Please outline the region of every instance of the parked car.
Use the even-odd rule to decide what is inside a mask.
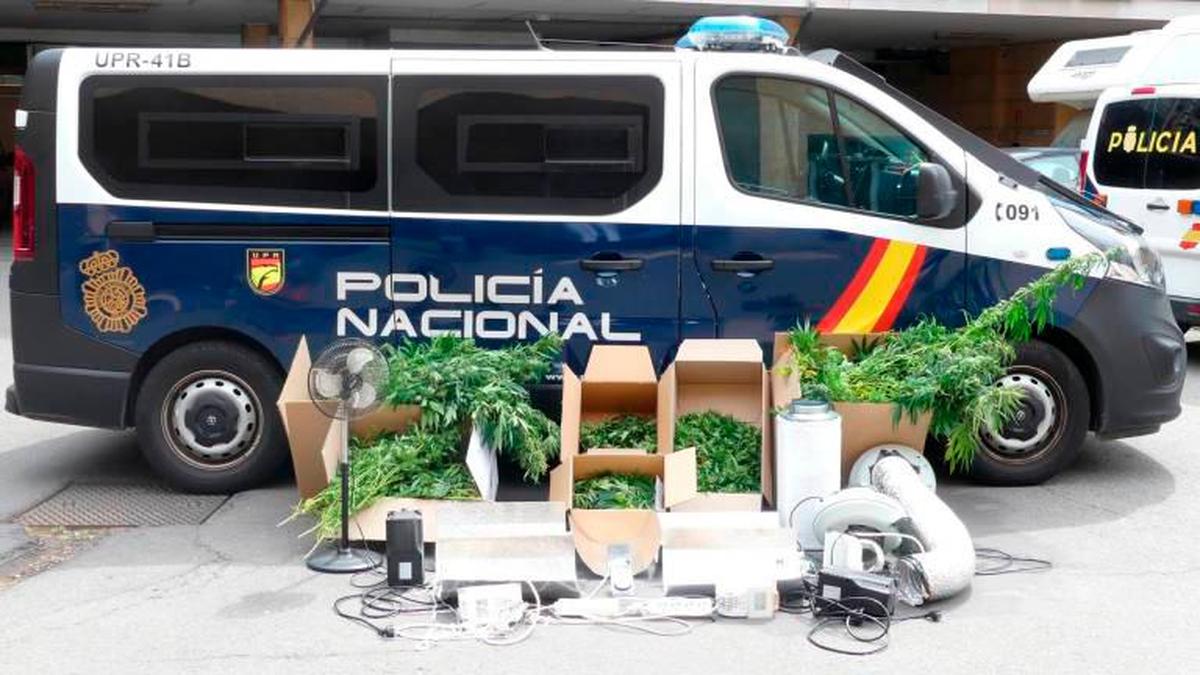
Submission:
[[[1079,184],[1079,175],[1081,151],[1077,149],[1054,147],[1030,148],[1030,147],[1005,148],[1006,152],[1014,158],[1045,176],[1071,189],[1076,189]]]
[[[385,51],[66,48],[41,51],[30,64],[17,117],[15,252],[11,275],[15,385],[7,391],[6,409],[26,417],[104,427],[135,427],[148,463],[176,486],[197,491],[232,491],[261,483],[288,458],[276,402],[285,368],[303,335],[316,350],[342,334],[390,342],[452,333],[495,344],[557,331],[568,339],[567,361],[579,368],[594,342],[646,343],[660,369],[682,338],[753,337],[770,353],[774,335],[809,317],[828,333],[887,331],[929,315],[954,325],[1070,256],[1112,249],[1112,263],[1057,304],[1057,323],[1022,348],[1006,385],[1023,387],[1031,404],[1015,424],[990,435],[971,470],[979,479],[1012,484],[1042,481],[1070,462],[1090,429],[1109,436],[1147,434],[1179,415],[1185,356],[1183,337],[1170,315],[1156,256],[1124,222],[1016,161],[891,86],[839,52],[794,53],[780,27],[762,33],[695,34],[688,48],[663,51]]]

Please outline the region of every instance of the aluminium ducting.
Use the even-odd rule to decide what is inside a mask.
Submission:
[[[923,544],[925,551],[904,556],[895,563],[898,574],[898,591],[902,600],[913,606],[954,596],[969,586],[975,571],[975,555],[973,543],[965,526],[949,507],[928,488],[910,463],[900,455],[881,457],[871,469],[871,483],[876,490],[897,500],[907,510],[914,534]]]

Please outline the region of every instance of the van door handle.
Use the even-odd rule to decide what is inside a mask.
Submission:
[[[1152,202],[1148,202],[1145,207],[1149,210],[1158,211],[1165,211],[1170,209],[1170,206],[1160,198]]]
[[[744,259],[740,258],[728,259],[715,259],[711,261],[711,266],[714,271],[723,272],[732,272],[740,274],[752,274],[767,271],[774,268],[774,260],[762,258],[750,258],[748,257]]]
[[[626,258],[617,254],[598,254],[590,258],[580,260],[580,266],[583,270],[591,272],[606,272],[610,273],[641,270],[644,265],[644,260],[640,258]]]

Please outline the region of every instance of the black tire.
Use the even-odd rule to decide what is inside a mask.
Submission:
[[[1091,406],[1089,390],[1083,376],[1070,358],[1051,344],[1035,340],[1018,347],[1017,357],[1006,378],[1009,385],[1028,388],[1022,416],[999,434],[983,433],[984,441],[975,456],[970,473],[975,480],[987,484],[1013,486],[1038,484],[1048,479],[1070,464],[1081,451],[1089,427]],[[1053,416],[1043,431],[1039,414]],[[1025,443],[1031,444],[1028,448],[1017,447]]]
[[[215,341],[193,343],[179,348],[158,361],[147,374],[137,395],[135,418],[139,446],[148,463],[161,478],[176,489],[198,493],[228,493],[256,487],[275,476],[289,456],[285,433],[275,404],[282,386],[282,377],[274,363],[253,350],[234,343]]]

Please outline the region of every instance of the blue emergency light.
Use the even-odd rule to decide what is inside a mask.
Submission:
[[[779,24],[771,20],[753,16],[716,16],[700,18],[689,29],[688,33],[678,40],[675,46],[679,49],[692,49],[700,51],[754,51],[781,52],[785,50],[790,39],[786,30]]]

